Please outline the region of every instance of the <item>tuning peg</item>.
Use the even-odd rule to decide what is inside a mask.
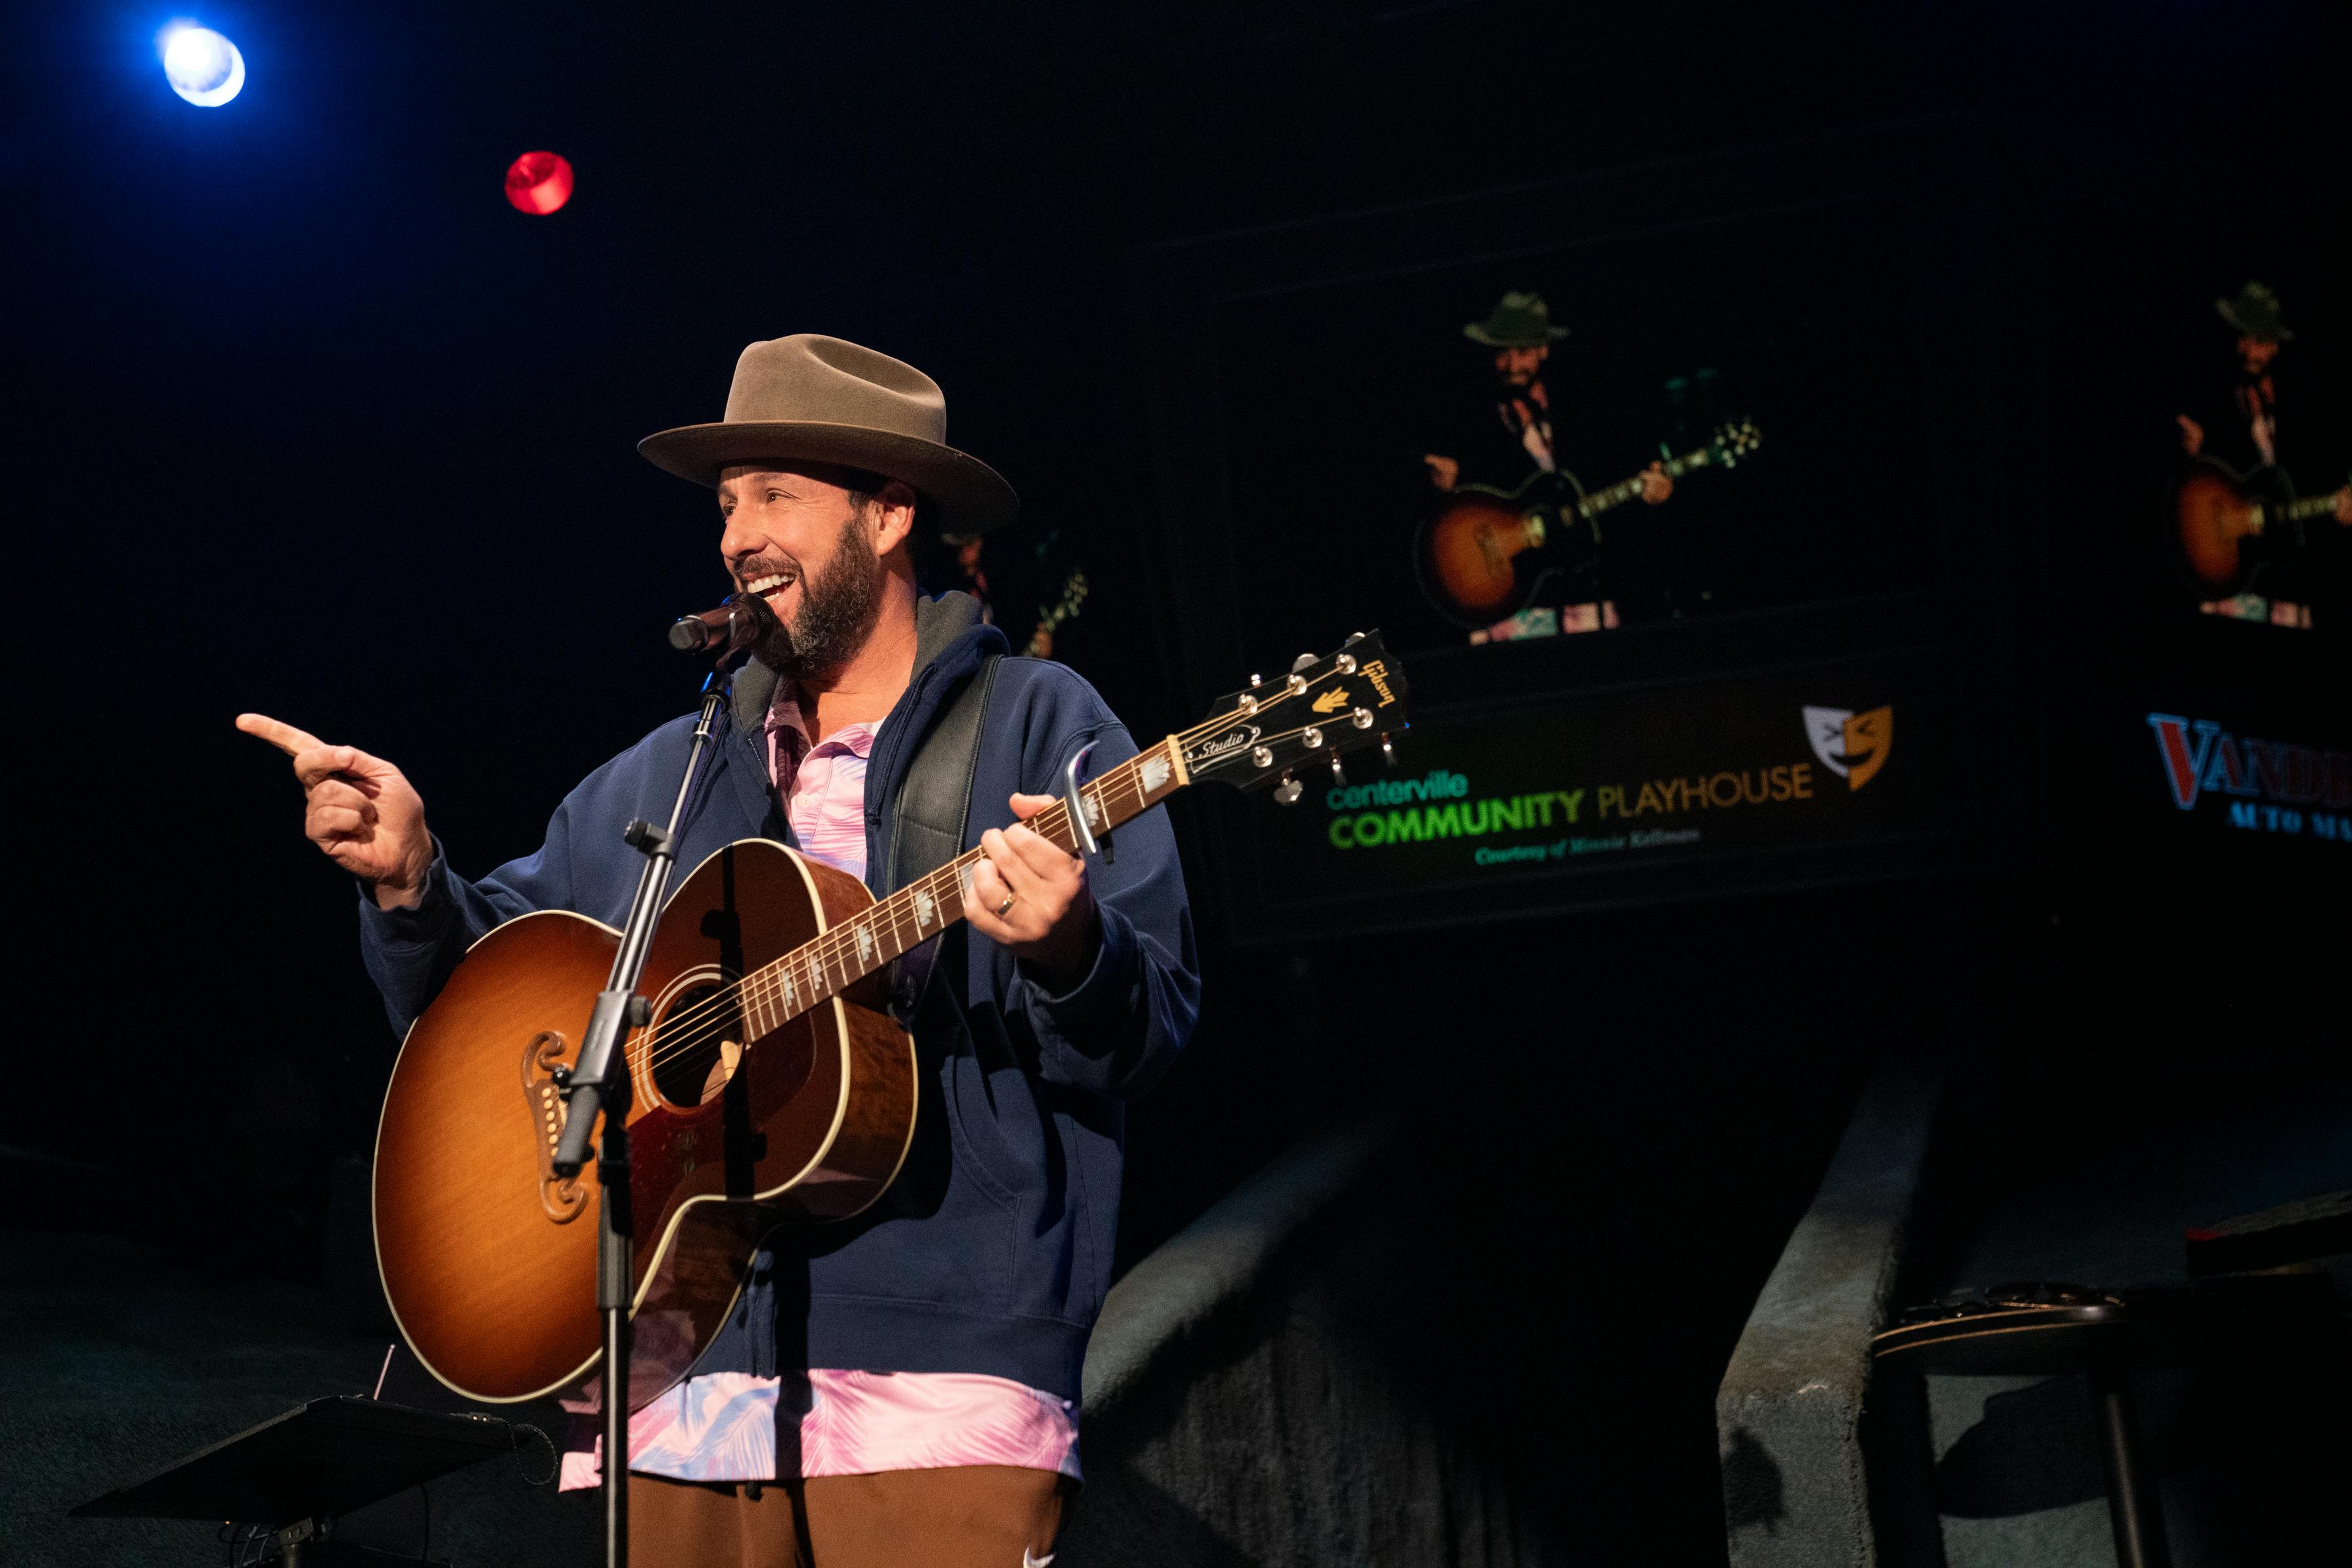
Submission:
[[[1261,675],[1256,673],[1252,673],[1249,678],[1249,686],[1253,689],[1260,687],[1263,683],[1263,679]]]
[[[1317,657],[1310,653],[1303,653],[1292,661],[1291,673],[1300,673],[1312,667],[1317,661]]]
[[[1273,797],[1278,805],[1295,805],[1303,793],[1303,785],[1289,773],[1286,772],[1273,792]]]
[[[1340,757],[1335,753],[1330,760],[1330,769],[1334,786],[1344,786],[1347,782]]]
[[[1350,646],[1364,639],[1366,634],[1358,631],[1350,633],[1343,646]]]
[[[1381,738],[1381,747],[1385,764],[1393,767],[1396,762],[1391,736],[1384,732]]]

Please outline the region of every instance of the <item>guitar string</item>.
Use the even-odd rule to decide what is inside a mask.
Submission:
[[[919,888],[930,892],[938,908],[946,909],[950,887],[961,899],[962,873],[986,857],[977,847],[866,909],[687,1010],[661,1021],[629,1055],[633,1065],[653,1068],[685,1054],[711,1047],[741,1014],[771,1010],[803,985],[811,1000],[766,1028],[751,1031],[759,1038],[829,1000],[882,965],[856,970],[866,959],[852,954],[882,951],[881,931],[887,928],[888,940],[904,942],[895,957],[929,939],[912,893]],[[1148,795],[1124,765],[1097,782],[1091,793],[1113,814],[1129,803],[1146,810]],[[1029,819],[1029,825],[1058,847],[1074,847],[1066,798]],[[856,942],[856,928],[862,923],[877,932],[870,949]],[[831,984],[831,971],[836,967],[848,976],[837,985]],[[940,931],[965,917],[960,914],[940,924]],[[902,935],[902,920],[912,928],[912,938]],[[877,910],[885,910],[887,925],[874,917]],[[670,1043],[682,1031],[687,1037]]]
[[[793,993],[793,985],[804,976],[809,1003],[777,1021],[774,1028],[829,1000],[881,965],[857,971],[856,928],[863,923],[876,933],[871,952],[882,950],[876,910],[886,910],[890,939],[898,939],[902,915],[911,913],[914,937],[899,949],[900,954],[929,938],[911,895],[919,888],[930,893],[937,908],[948,908],[945,896],[951,886],[961,899],[964,871],[986,857],[983,850],[975,848],[862,910],[685,1011],[662,1020],[628,1053],[633,1066],[656,1067],[682,1054],[708,1046],[741,1011],[762,1010]],[[1118,771],[1097,781],[1091,793],[1112,813],[1130,800],[1142,808],[1149,796],[1123,763]],[[1040,812],[1026,824],[1061,848],[1074,847],[1067,799]],[[837,968],[848,978],[829,988],[831,970]],[[687,1029],[689,1037],[664,1049],[671,1036]],[[960,914],[940,925],[940,931],[965,917]],[[739,997],[750,1006],[733,1005]],[[1059,841],[1067,833],[1072,843]]]
[[[1726,426],[1719,428],[1715,442],[1664,460],[1664,468],[1669,477],[1677,478],[1690,469],[1711,466],[1717,460],[1715,454],[1718,446],[1739,446],[1753,433],[1752,422],[1743,422],[1737,426]],[[1590,494],[1575,498],[1574,507],[1579,516],[1588,519],[1597,511],[1608,510],[1638,493],[1643,479],[1639,474]]]
[[[777,1021],[775,1028],[833,998],[888,960],[853,972],[854,964],[866,963],[863,952],[881,951],[879,940],[869,950],[856,942],[856,928],[885,929],[873,911],[885,911],[889,940],[903,942],[894,958],[929,939],[912,892],[920,888],[930,893],[939,908],[947,908],[950,889],[961,898],[963,872],[986,856],[977,847],[884,899],[690,1008],[662,1020],[630,1054],[631,1064],[655,1067],[688,1053],[710,1047],[740,1012],[763,1011],[793,994],[803,979],[812,1000]],[[1139,765],[1147,752],[1098,780],[1090,792],[1111,815],[1132,804],[1131,816],[1148,808],[1150,791],[1139,785]],[[1029,825],[1058,847],[1075,848],[1066,797],[1029,820]],[[830,971],[837,966],[848,978],[832,986]],[[737,992],[749,1006],[730,1005],[730,990]],[[941,931],[965,916],[958,915],[940,924]],[[901,932],[902,919],[913,930],[910,939]],[[670,1037],[683,1031],[687,1037],[671,1045]]]
[[[961,895],[963,871],[984,857],[984,851],[975,848],[831,928],[824,932],[718,992],[686,1012],[665,1019],[630,1056],[634,1064],[652,1048],[665,1032],[676,1030],[722,1008],[730,1020],[737,1010],[732,994],[745,994],[763,1003],[789,994],[786,983],[804,977],[810,1001],[780,1023],[812,1008],[871,971],[852,974],[839,988],[826,989],[827,969],[837,967],[848,973],[856,927],[862,921],[870,921],[873,909],[900,901],[911,906],[913,889],[925,887],[943,908],[944,895],[951,886]],[[1137,766],[1150,752],[1141,752],[1097,782],[1093,791],[1112,810],[1113,785],[1131,786],[1140,771]],[[1041,825],[1058,833],[1069,830],[1068,802],[1063,799],[1029,820],[1033,829]],[[919,915],[915,921],[916,943],[925,939]],[[1149,794],[1139,788],[1132,793],[1139,804]],[[891,926],[896,934],[898,910],[892,909]]]
[[[880,962],[852,973],[851,956],[856,924],[872,921],[871,910],[896,903],[901,895],[894,894],[808,943],[679,1014],[662,1020],[629,1055],[633,1066],[651,1069],[685,1055],[722,1044],[729,1026],[742,1013],[762,1011],[794,994],[794,985],[804,977],[812,1000],[764,1028],[751,1032],[760,1038],[837,995],[858,980],[882,967]],[[1133,788],[1134,779],[1110,774],[1097,790],[1108,804],[1115,795],[1129,798],[1142,810],[1149,792]],[[976,848],[904,890],[936,879],[961,884],[961,871],[978,863],[985,853]],[[1056,833],[1069,828],[1067,800],[1058,814],[1040,813]],[[899,950],[902,953],[937,932],[926,932],[919,915],[913,920],[914,938]],[[1307,725],[1263,738],[1259,743],[1282,742],[1318,725]],[[897,939],[901,910],[889,909],[890,935]],[[849,978],[833,985],[829,970],[837,964]],[[730,990],[749,1005],[730,1005]],[[964,916],[957,916],[940,926],[942,931]]]
[[[687,1052],[711,1046],[715,1036],[742,1010],[739,998],[761,1007],[793,994],[793,981],[805,974],[812,1000],[777,1022],[776,1028],[836,995],[881,964],[854,972],[851,957],[856,925],[873,926],[872,910],[915,901],[903,896],[927,882],[951,881],[961,892],[961,872],[985,857],[976,848],[825,932],[653,1028],[628,1055],[632,1066],[650,1068]],[[1141,752],[1098,783],[1095,793],[1110,810],[1113,797],[1131,795],[1140,811],[1150,793],[1134,787],[1141,762],[1151,752]],[[1179,746],[1234,718],[1231,711],[1177,733]],[[1044,821],[1057,834],[1070,827],[1066,797],[1057,812],[1043,811],[1031,823]],[[1303,684],[1288,696],[1297,697],[1340,671],[1335,669]],[[1261,739],[1260,743],[1283,741],[1317,726],[1311,724]],[[928,939],[919,914],[913,923],[916,935],[900,952]],[[837,965],[848,978],[832,986],[828,970]],[[689,1037],[664,1050],[665,1038],[682,1030]],[[890,932],[897,937],[900,909],[889,910]],[[963,916],[943,922],[942,931]]]
[[[751,1007],[762,1007],[793,994],[796,973],[805,974],[812,1000],[759,1034],[761,1037],[836,995],[882,964],[853,972],[851,954],[857,925],[873,926],[872,910],[901,902],[903,896],[927,882],[950,880],[962,892],[962,871],[985,856],[976,848],[824,933],[647,1031],[640,1042],[626,1052],[633,1072],[641,1066],[647,1071],[688,1053],[722,1044],[725,1026]],[[1140,810],[1150,791],[1134,788],[1146,751],[1098,782],[1095,793],[1109,810],[1114,788],[1120,796],[1131,793]],[[1172,736],[1180,747],[1240,715],[1238,709],[1203,721]],[[1041,811],[1032,824],[1044,821],[1057,833],[1070,829],[1069,803],[1066,797],[1056,811]],[[1294,700],[1335,676],[1351,673],[1335,668],[1285,693]],[[1260,739],[1259,744],[1286,740],[1318,726],[1311,724]],[[928,939],[919,914],[914,921],[915,939],[900,950],[902,953]],[[837,965],[847,977],[838,985],[830,985],[828,970]],[[899,910],[889,910],[890,933],[896,938]],[[667,1039],[683,1030],[688,1037],[664,1048]],[[941,923],[941,931],[964,916]]]
[[[856,928],[864,923],[872,931],[874,910],[902,903],[913,906],[912,890],[933,882],[948,882],[963,891],[963,871],[985,857],[977,847],[792,951],[651,1028],[625,1053],[633,1072],[641,1068],[648,1072],[686,1054],[723,1046],[726,1027],[741,1015],[794,994],[795,972],[806,975],[810,1002],[757,1034],[761,1037],[837,995],[880,965],[851,973]],[[1169,743],[1164,742],[1149,752],[1139,752],[1097,784],[1095,793],[1108,812],[1114,809],[1113,794],[1131,796],[1142,810],[1150,791],[1137,787],[1142,761]],[[1180,748],[1245,713],[1238,708],[1213,717],[1171,736]],[[1029,820],[1033,829],[1043,819],[1058,834],[1071,830],[1068,798]],[[1334,668],[1284,694],[1294,700],[1336,676],[1352,673]],[[915,938],[900,949],[900,954],[929,938],[918,914],[913,922]],[[1310,724],[1258,740],[1260,745],[1288,739],[1318,726]],[[829,989],[827,971],[836,965],[849,977]],[[889,931],[897,938],[900,910],[889,907]],[[940,925],[942,931],[966,916],[959,915]],[[687,1037],[668,1043],[682,1029]],[[930,889],[936,900],[945,888]]]

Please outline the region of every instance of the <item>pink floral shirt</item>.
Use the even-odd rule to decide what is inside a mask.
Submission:
[[[634,1472],[690,1481],[772,1480],[784,1474],[808,1478],[978,1465],[1044,1469],[1079,1479],[1076,1404],[1008,1379],[981,1374],[814,1369],[781,1379],[723,1372],[690,1378],[631,1416],[628,1467]],[[766,725],[770,772],[803,853],[863,879],[866,861],[864,789],[867,763],[881,723],[845,725],[813,746],[793,689],[782,685]],[[563,1455],[562,1489],[595,1487],[601,1472],[601,1436]]]

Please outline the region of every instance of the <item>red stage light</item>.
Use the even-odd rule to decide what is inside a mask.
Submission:
[[[536,216],[551,214],[565,205],[572,192],[574,181],[572,166],[561,155],[546,151],[532,151],[517,158],[505,174],[505,194],[510,204],[520,211]]]

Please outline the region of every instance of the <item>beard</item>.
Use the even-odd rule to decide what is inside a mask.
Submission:
[[[744,600],[755,629],[752,656],[781,675],[798,680],[820,677],[841,668],[862,647],[878,617],[884,578],[883,567],[866,542],[863,511],[854,512],[843,529],[833,559],[818,576],[802,578],[803,596],[793,623],[787,626],[762,598],[747,596]]]

